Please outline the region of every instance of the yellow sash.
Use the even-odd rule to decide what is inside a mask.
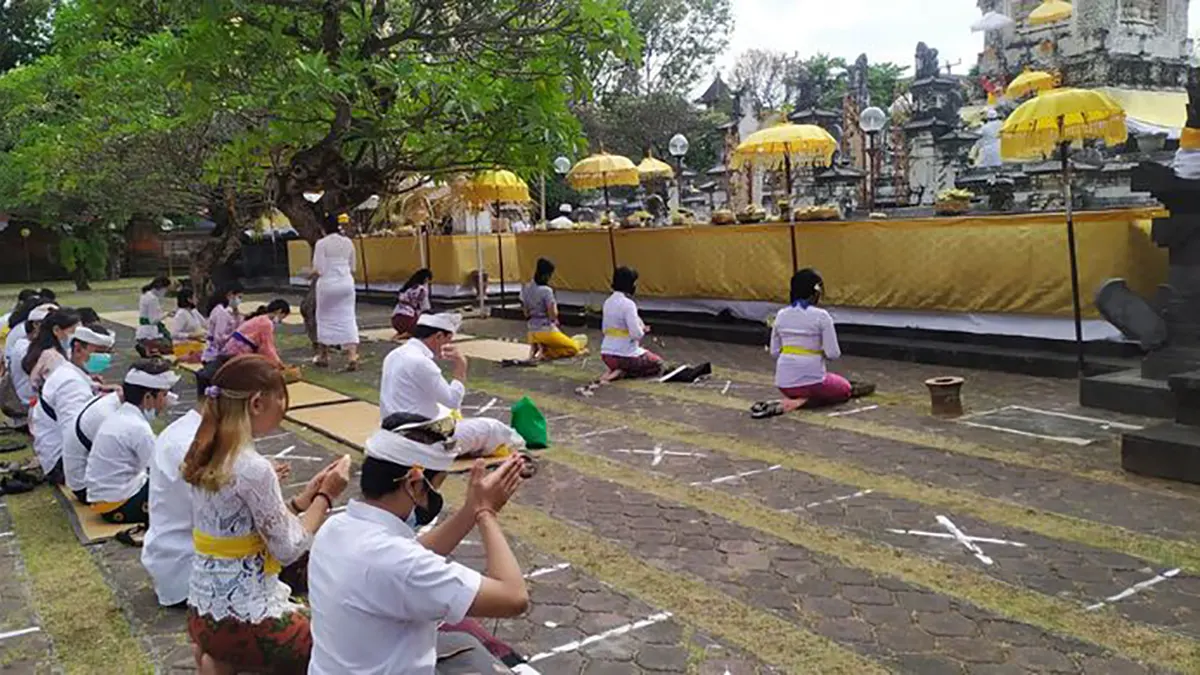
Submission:
[[[603,334],[608,337],[621,338],[626,338],[630,337],[629,331],[625,329],[604,329]]]
[[[119,509],[127,502],[93,502],[88,504],[89,509],[95,513],[102,515],[110,513]]]
[[[282,569],[281,562],[271,554],[265,542],[261,536],[255,533],[236,537],[222,537],[210,535],[194,528],[193,539],[196,553],[216,558],[229,559],[237,559],[260,555],[264,555],[264,572],[269,575],[278,575]]]
[[[823,351],[809,349],[797,346],[786,345],[781,348],[781,353],[793,355],[809,355],[822,356],[824,355]]]

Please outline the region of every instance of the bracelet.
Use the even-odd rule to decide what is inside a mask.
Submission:
[[[330,510],[333,506],[334,501],[329,495],[323,492],[318,492],[313,496],[313,501],[319,497],[324,498],[327,502],[327,506],[326,511]],[[311,502],[310,507],[311,509]]]
[[[294,497],[289,500],[288,505],[290,510],[294,513],[298,514],[303,512],[303,509],[300,509],[296,502],[296,498]]]

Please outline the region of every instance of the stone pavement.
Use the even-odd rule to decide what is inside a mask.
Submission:
[[[533,369],[505,369],[473,360],[464,415],[487,405],[490,416],[506,420],[508,405],[526,393],[548,414],[554,444],[503,519],[530,583],[532,607],[524,617],[486,624],[547,673],[916,673],[1200,673],[1200,489],[1127,476],[1118,471],[1115,428],[1092,424],[1086,444],[1077,445],[930,418],[923,379],[945,373],[966,376],[965,402],[974,413],[1017,405],[1133,426],[1147,420],[1078,408],[1073,382],[850,358],[837,366],[846,375],[879,383],[880,395],[839,408],[756,423],[745,413],[750,401],[772,396],[770,359],[763,349],[671,337],[653,348],[671,361],[714,362],[714,378],[697,386],[620,383],[584,400],[572,391],[602,368],[595,356]],[[111,541],[90,550],[144,650],[161,673],[192,670],[180,611],[160,610],[135,552]],[[294,461],[289,491],[347,447],[289,424],[259,446],[261,452],[317,457],[322,461]],[[20,570],[19,541],[0,539],[0,632],[36,620]],[[55,636],[36,633],[0,643],[0,672],[53,672]],[[365,344],[366,367],[358,374],[308,370],[309,380],[371,401],[377,390],[381,360],[394,343]],[[519,321],[469,320],[463,330],[474,335],[519,339],[525,331]],[[280,339],[286,359],[300,363],[308,353],[300,328],[286,326]],[[385,326],[391,308],[362,305],[359,322],[364,328]],[[470,537],[453,557],[482,570],[482,548]],[[195,395],[183,387],[180,414]],[[448,504],[462,487],[447,483]]]

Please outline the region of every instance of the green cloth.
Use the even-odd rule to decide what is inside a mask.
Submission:
[[[549,438],[547,424],[545,417],[530,398],[525,397],[511,406],[511,426],[525,441],[528,449],[543,449],[549,447]]]

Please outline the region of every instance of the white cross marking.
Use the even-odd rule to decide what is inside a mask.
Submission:
[[[571,563],[561,563],[550,567],[538,569],[531,572],[525,575],[525,579],[532,579],[549,574],[567,569],[571,567]]]
[[[286,448],[282,451],[271,456],[272,459],[281,460],[285,459],[289,460],[308,461],[324,461],[324,458],[311,456],[295,456],[289,454],[296,448],[295,444]]]
[[[612,452],[635,455],[647,455],[652,457],[651,466],[658,466],[664,458],[669,456],[678,457],[684,457],[703,458],[707,456],[700,453],[672,451],[667,451],[657,444],[653,450],[633,449],[614,449]]]
[[[830,413],[826,416],[832,417],[836,417],[852,415],[874,410],[880,408],[877,404],[844,411],[839,411]]]
[[[668,619],[673,615],[669,612],[662,612],[638,621],[614,628],[599,634],[593,635],[577,641],[572,641],[554,648],[549,651],[540,653],[529,658],[528,663],[534,663],[559,654],[572,652],[591,644],[613,637],[620,636],[635,630],[659,623]]]
[[[810,503],[803,506],[785,510],[785,512],[790,511],[800,511],[810,509],[815,507],[837,503],[865,496],[873,493],[873,489],[867,489],[847,495],[840,496],[825,500]]]
[[[614,428],[594,431],[582,434],[576,437],[577,440],[582,439],[589,438],[610,433],[622,431],[628,427],[622,426]]]
[[[953,534],[942,532],[933,532],[918,530],[912,530],[888,528],[888,532],[899,534],[903,534],[934,538],[951,539],[955,538]],[[1002,539],[983,537],[968,536],[967,539],[972,542],[977,543],[1012,546],[1013,547],[1024,548],[1028,546],[1024,543]]]

